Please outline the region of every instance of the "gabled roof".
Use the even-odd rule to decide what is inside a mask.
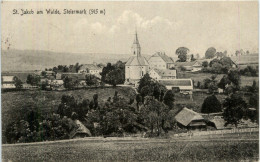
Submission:
[[[176,70],[163,69],[159,69],[155,68],[153,70],[160,76],[164,77],[171,76],[176,76]]]
[[[85,134],[89,136],[91,136],[91,131],[90,133],[89,129],[86,128],[79,120],[75,120],[75,125],[76,123],[78,127],[75,129],[70,133],[70,138],[72,138],[77,134]]]
[[[80,68],[79,70],[83,70],[87,69],[92,70],[99,70],[103,69],[93,64],[83,64]]]
[[[141,56],[131,56],[128,60],[126,64],[124,65],[129,66],[148,66],[149,65],[148,62],[145,57]]]
[[[185,108],[182,109],[175,117],[176,121],[185,126],[188,126],[192,121],[197,120],[204,120],[204,119],[200,114],[189,109],[185,107]]]
[[[195,61],[191,62],[175,62],[175,65],[178,66],[194,66],[196,64],[202,65],[199,63],[201,62]]]
[[[157,52],[148,59],[150,59],[152,57],[160,57],[167,63],[174,63],[174,60],[170,57],[168,57],[165,53],[159,52]]]
[[[67,76],[69,78],[83,80],[85,80],[85,75],[80,73],[62,73],[61,76],[62,74],[61,79],[62,79],[66,77]]]
[[[182,86],[192,86],[192,80],[190,79],[173,79],[169,80],[160,80],[158,81],[164,85],[169,86],[177,86],[175,87]]]

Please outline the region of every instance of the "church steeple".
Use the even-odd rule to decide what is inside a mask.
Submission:
[[[137,31],[135,33],[134,43],[133,41],[132,50],[132,54],[135,56],[141,56],[141,46],[140,46],[138,38]]]

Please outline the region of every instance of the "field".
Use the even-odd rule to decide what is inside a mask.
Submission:
[[[199,80],[202,83],[204,79],[209,78],[214,74],[206,73],[199,73],[195,72],[197,73],[188,72],[182,73],[184,72],[180,72],[179,74],[178,72],[179,78],[190,78],[194,80],[196,85]],[[251,86],[254,80],[258,82],[259,81],[259,77],[255,77],[241,76],[241,84],[242,88],[244,86]],[[220,81],[220,80],[223,76],[223,74],[218,74],[216,80]]]
[[[258,134],[252,135],[247,134],[234,139],[230,135],[230,137],[207,139],[175,139],[171,138],[167,139],[153,139],[131,138],[87,138],[75,140],[69,140],[57,142],[26,144],[3,145],[2,150],[2,155],[3,161],[50,161],[230,161],[242,161],[240,160],[254,161],[258,161]]]
[[[92,100],[93,94],[97,93],[99,97],[99,104],[104,103],[109,97],[113,97],[116,90],[120,96],[128,99],[134,96],[135,94],[134,90],[130,88],[126,87],[117,87],[115,88],[111,87],[109,88],[105,88],[89,89],[83,90],[85,89],[70,91],[39,91],[7,92],[1,94],[2,100],[2,130],[4,131],[6,127],[10,122],[20,120],[21,116],[25,116],[24,114],[28,113],[28,110],[34,109],[36,106],[40,110],[43,115],[47,113],[54,112],[57,110],[59,103],[60,105],[62,95],[72,95],[79,101],[83,99],[87,99]],[[3,137],[3,143],[5,141]]]

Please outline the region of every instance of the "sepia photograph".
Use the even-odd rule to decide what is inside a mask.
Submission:
[[[22,1],[1,1],[1,155],[1,160],[6,162],[59,161],[163,161],[189,162],[198,161],[216,162],[225,161],[259,161],[259,1],[226,1],[221,1],[105,1]]]

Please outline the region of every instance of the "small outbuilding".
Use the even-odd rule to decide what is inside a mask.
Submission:
[[[79,120],[75,120],[75,122],[77,126],[77,128],[76,128],[70,133],[70,137],[71,139],[80,138],[88,137],[92,136],[90,131],[88,131],[90,130],[86,128]]]
[[[207,125],[205,119],[198,113],[185,107],[175,116],[176,122],[177,120],[177,124],[180,128],[195,129],[205,129]]]

